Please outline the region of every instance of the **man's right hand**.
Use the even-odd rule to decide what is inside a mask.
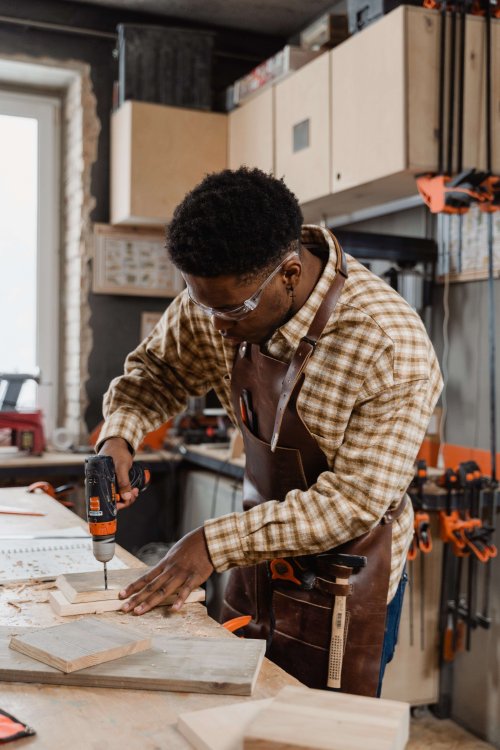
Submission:
[[[130,485],[129,474],[133,461],[133,457],[130,452],[127,442],[123,438],[117,437],[113,437],[106,440],[99,451],[99,455],[104,455],[112,457],[114,464],[119,493],[122,501],[117,503],[117,508],[120,509],[128,507],[135,502],[139,492],[137,488],[132,489]]]

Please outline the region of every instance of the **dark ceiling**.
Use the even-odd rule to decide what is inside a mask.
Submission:
[[[256,32],[263,34],[272,34],[287,37],[293,35],[334,5],[333,0],[90,0],[70,0],[83,4],[98,5],[116,10],[137,12],[197,23]]]

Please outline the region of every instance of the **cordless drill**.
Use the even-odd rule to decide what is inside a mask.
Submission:
[[[93,553],[96,559],[104,564],[104,583],[107,590],[107,562],[113,558],[115,549],[115,537],[117,526],[117,509],[116,504],[120,499],[117,484],[113,459],[109,456],[95,455],[87,458],[85,462],[85,490],[87,518],[93,541]],[[129,480],[132,488],[138,488],[140,492],[146,489],[150,481],[150,472],[139,463],[134,463],[129,473]]]

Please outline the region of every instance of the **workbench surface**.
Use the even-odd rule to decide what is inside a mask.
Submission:
[[[14,743],[16,748],[32,747],[38,750],[103,750],[173,750],[190,748],[189,743],[177,732],[176,723],[179,713],[273,696],[284,686],[300,683],[265,658],[252,699],[234,696],[95,688],[58,687],[23,684],[0,683],[0,707],[34,728],[38,735]],[[178,613],[173,614],[165,608],[159,608],[139,618],[118,612],[99,615],[109,622],[138,625],[155,635],[235,638],[208,616],[203,605],[195,603],[186,606]],[[60,618],[53,613],[47,601],[49,583],[0,585],[0,625],[14,628],[45,626],[66,622],[71,618]],[[0,505],[38,506],[46,515],[41,517],[0,515],[0,526],[4,534],[25,534],[46,529],[86,526],[82,520],[47,495],[27,495],[25,488],[0,488]],[[117,546],[117,556],[131,567],[141,567],[140,561]]]

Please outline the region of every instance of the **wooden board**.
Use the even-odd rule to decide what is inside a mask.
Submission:
[[[141,576],[148,572],[150,568],[145,568],[141,570],[131,569],[108,571],[108,590],[104,588],[103,571],[66,574],[58,576],[56,580],[56,586],[64,595],[69,603],[92,602],[118,599],[118,595],[120,591]]]
[[[244,731],[244,750],[291,750],[295,748],[310,750],[404,750],[409,736],[409,705],[400,702],[315,690],[299,687],[285,687],[269,706],[264,708]]]
[[[177,723],[178,730],[190,743],[197,750],[241,750],[243,741],[243,735],[246,728],[259,713],[272,702],[272,699],[246,701],[227,706],[212,708],[180,714]]]
[[[11,628],[0,628],[0,682],[18,682],[73,686],[172,691],[249,696],[253,691],[265,653],[265,640],[230,638],[172,638],[159,636],[154,638],[151,650],[134,654],[112,661],[67,674],[8,648],[11,633],[16,632]]]
[[[115,598],[102,601],[93,601],[70,603],[61,591],[49,591],[48,598],[49,602],[54,612],[60,617],[91,614],[100,614],[106,612],[119,611],[127,600],[122,600]],[[186,603],[201,602],[205,601],[205,592],[202,588],[197,588],[190,593],[186,600]],[[164,606],[172,605],[176,598],[175,593],[165,601]]]
[[[151,638],[137,629],[112,624],[93,617],[89,617],[48,628],[41,628],[25,634],[11,637],[10,648],[62,671],[69,673],[152,648]]]

